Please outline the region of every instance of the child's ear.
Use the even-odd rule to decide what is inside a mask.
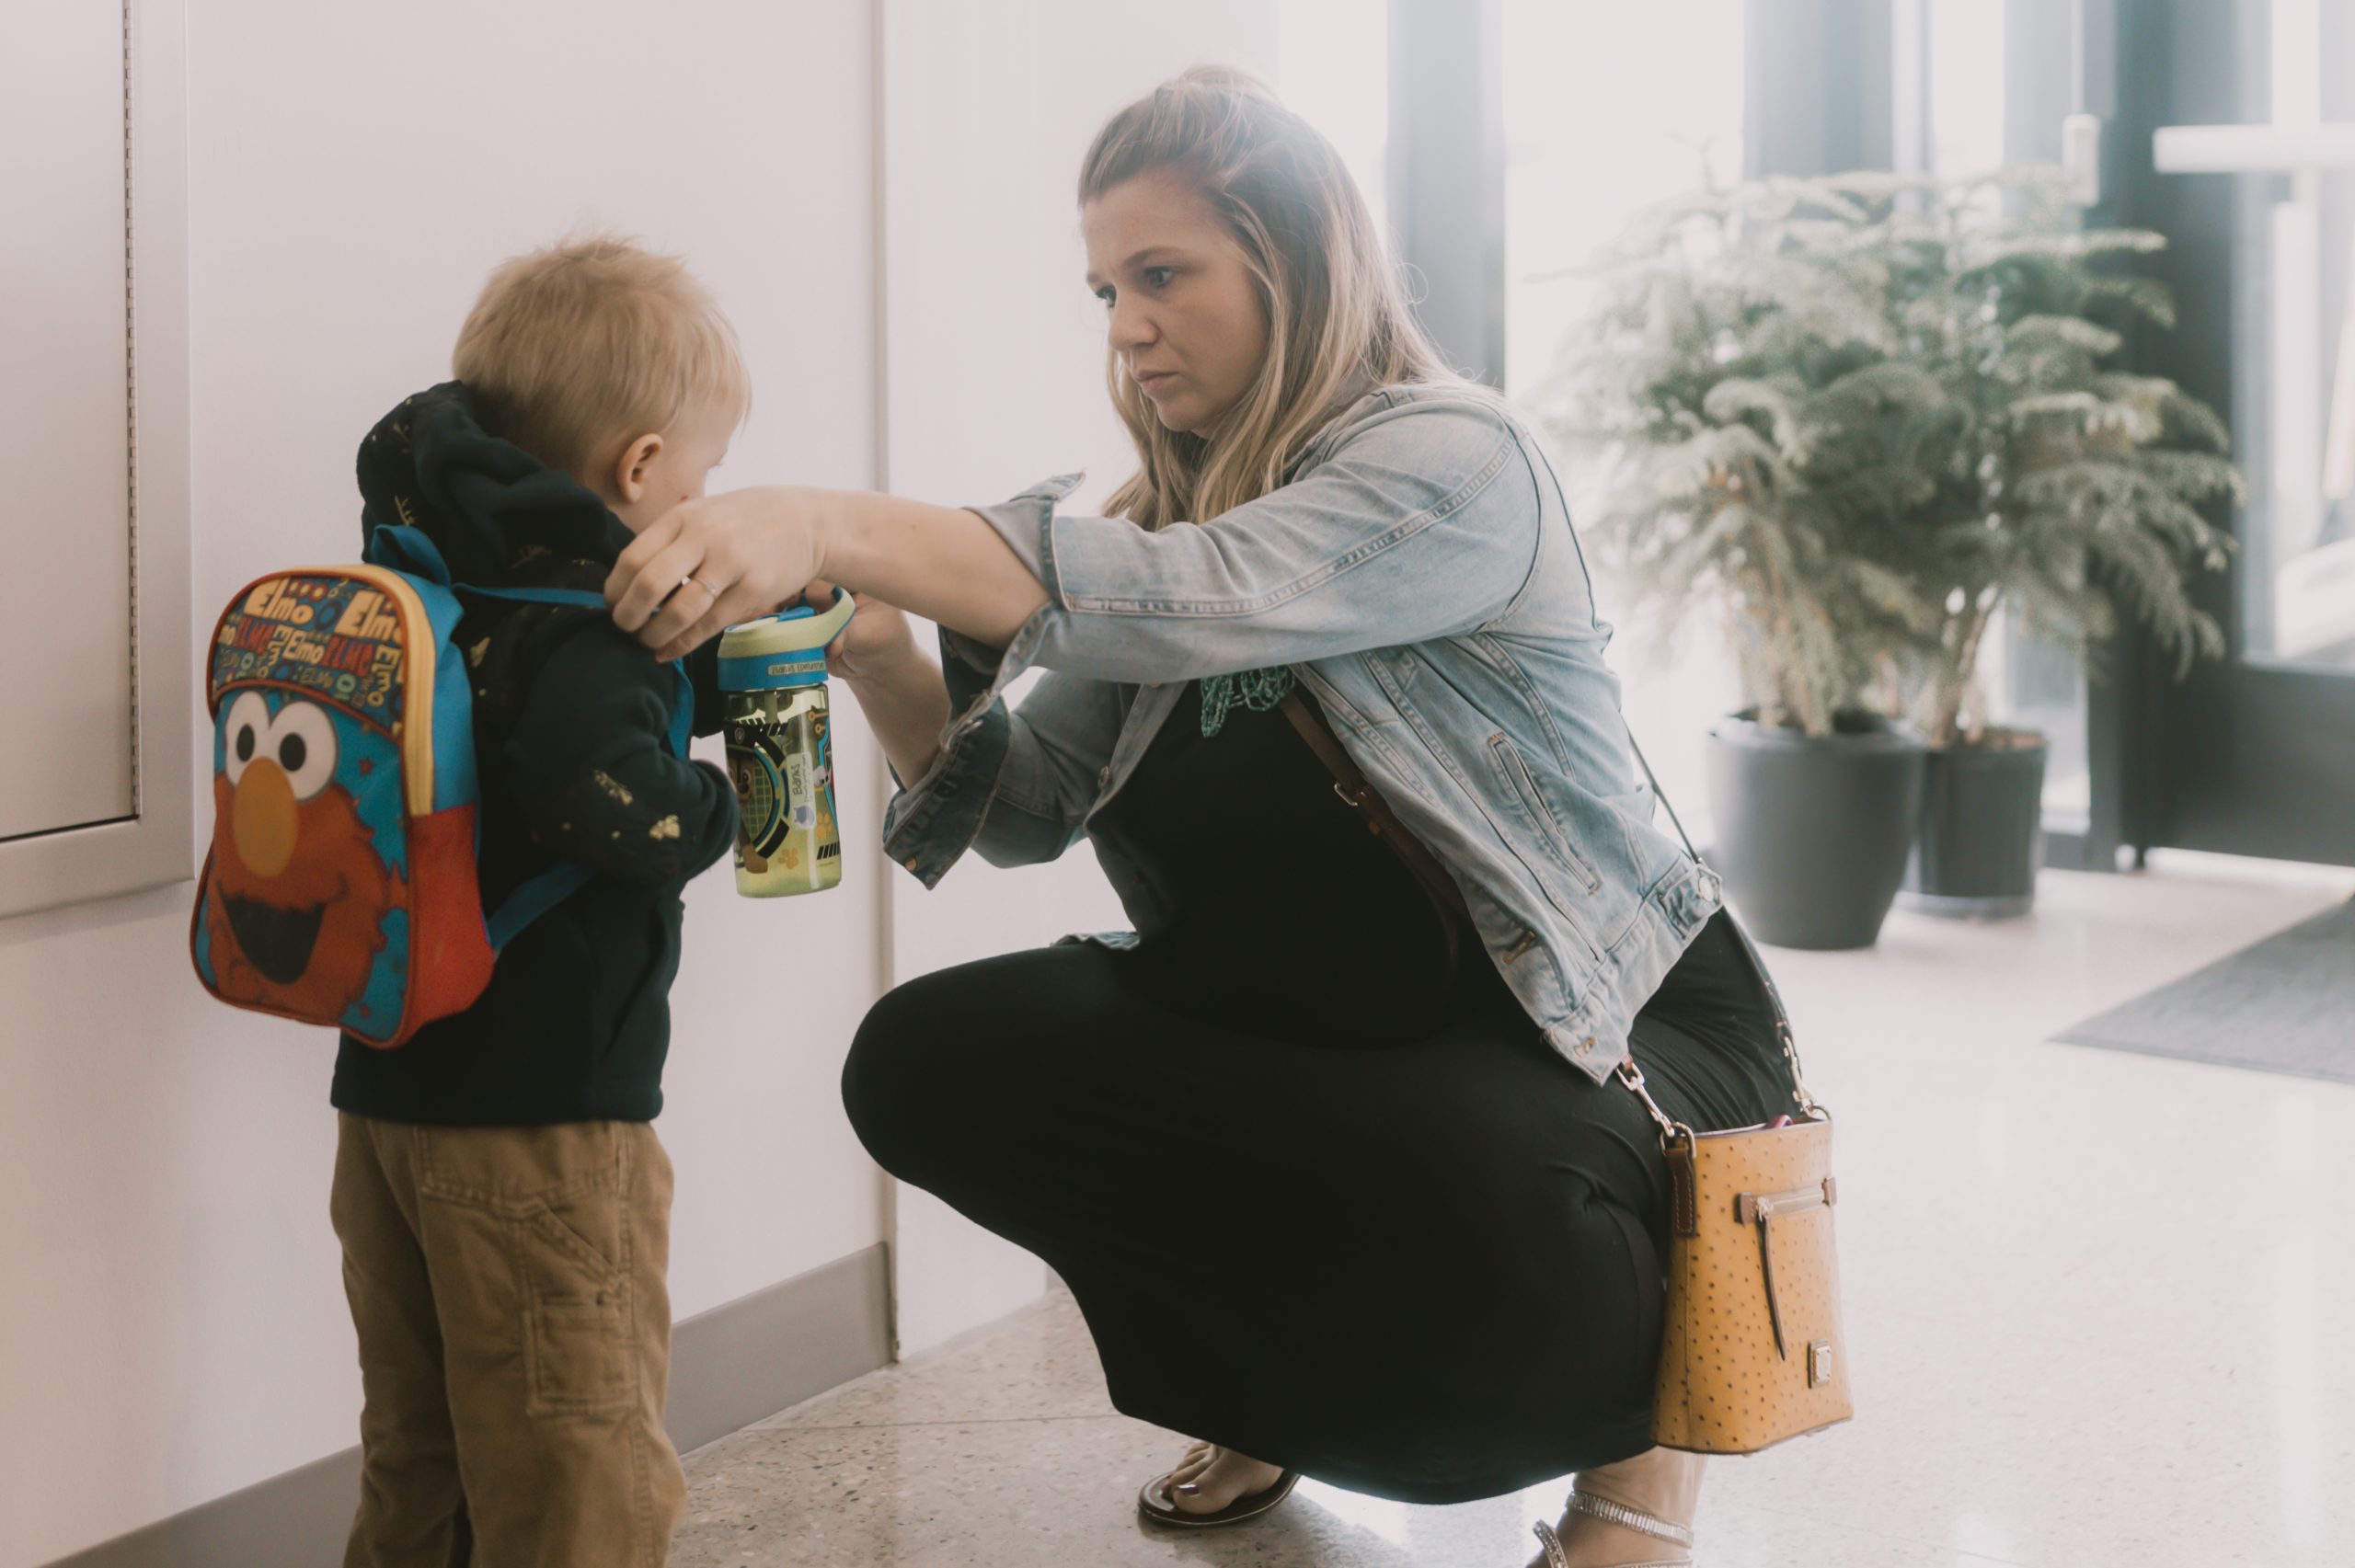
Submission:
[[[626,503],[637,503],[644,494],[652,463],[664,447],[663,438],[659,434],[649,433],[634,438],[624,447],[616,459],[612,477],[616,490]]]

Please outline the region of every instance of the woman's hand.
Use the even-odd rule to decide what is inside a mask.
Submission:
[[[853,593],[856,612],[826,650],[829,673],[845,680],[900,781],[910,784],[924,777],[934,765],[950,714],[943,672],[919,648],[905,614],[899,608],[870,594]],[[808,595],[814,603],[832,604],[835,585],[821,580],[810,583]]]
[[[988,522],[972,512],[863,491],[780,486],[745,489],[683,502],[652,525],[623,553],[605,588],[617,624],[664,658],[681,657],[728,627],[800,601],[814,579],[841,584],[1001,647],[1048,599],[1039,581]]]
[[[621,555],[604,589],[617,624],[667,660],[683,656],[730,625],[756,618],[798,600],[823,567],[821,492],[775,486],[740,490],[683,502],[647,529]]]
[[[911,660],[926,663],[903,612],[871,594],[852,593],[856,609],[853,618],[827,648],[829,674],[856,685],[891,681],[905,670]],[[808,584],[807,595],[813,604],[831,605],[839,588],[820,578]]]

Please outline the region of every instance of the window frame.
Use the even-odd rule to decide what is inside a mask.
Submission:
[[[1502,96],[1502,0],[1462,0],[1461,4],[1435,7],[1423,0],[1389,0],[1389,138],[1386,176],[1388,219],[1399,262],[1418,285],[1417,316],[1451,364],[1499,389],[1505,385],[1505,148]]]
[[[194,876],[194,715],[190,705],[195,661],[191,637],[188,184],[185,0],[123,0],[126,130],[129,140],[125,189],[132,368],[125,413],[130,441],[132,640],[132,813],[127,818],[0,841],[0,919],[188,881]]]
[[[1390,222],[1403,260],[1421,286],[1418,314],[1449,357],[1500,388],[1505,383],[1504,159],[1502,125],[1500,0],[1473,0],[1439,28],[1422,0],[1392,0]],[[1746,0],[1745,174],[1808,176],[1865,166],[1919,171],[1928,140],[1925,0]],[[2145,638],[2128,635],[2109,648],[2114,681],[2088,683],[2086,713],[2091,804],[2085,811],[2046,810],[2043,863],[2069,869],[2108,870],[2138,863],[2150,839],[2149,674]],[[2040,0],[2006,0],[2006,155],[2052,157],[2062,115],[2080,109],[2109,120],[2116,115],[2118,0],[2072,0],[2058,11]],[[2105,204],[2094,211],[2096,222],[2111,221],[2124,136],[2105,136]],[[1465,84],[1484,86],[1483,102],[1466,106]]]

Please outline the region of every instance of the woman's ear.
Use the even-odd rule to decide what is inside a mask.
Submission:
[[[661,435],[648,432],[635,438],[626,444],[616,458],[611,476],[615,491],[626,503],[637,503],[645,493],[652,463],[663,449],[664,443]]]

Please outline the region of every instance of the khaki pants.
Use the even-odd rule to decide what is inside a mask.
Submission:
[[[665,1280],[672,1171],[653,1129],[644,1123],[602,1122],[525,1128],[447,1128],[402,1125],[342,1115],[331,1202],[364,1380],[362,1494],[344,1562],[351,1568],[661,1568],[684,1501],[684,1475],[663,1425],[671,1323]]]

